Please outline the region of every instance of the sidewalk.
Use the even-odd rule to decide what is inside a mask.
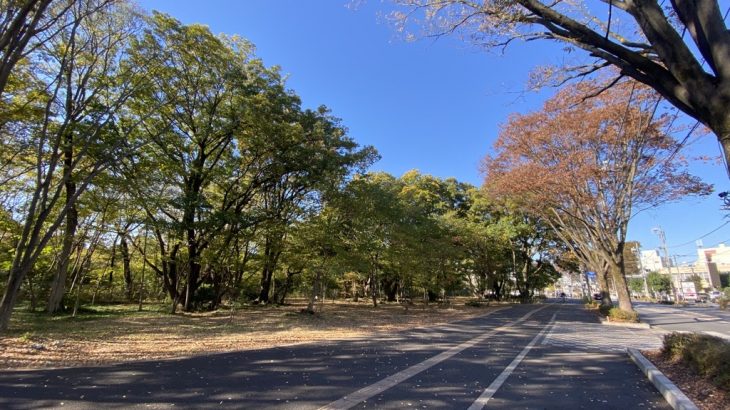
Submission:
[[[607,325],[601,324],[596,314],[577,305],[566,305],[571,311],[571,318],[566,318],[565,309],[561,309],[553,330],[547,336],[542,344],[557,346],[569,349],[594,352],[619,353],[625,353],[627,348],[633,348],[641,350],[649,350],[661,348],[664,331],[655,329],[626,327],[618,325]]]

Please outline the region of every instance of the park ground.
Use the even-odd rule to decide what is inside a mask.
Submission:
[[[486,313],[489,308],[466,306],[462,300],[455,300],[447,305],[415,305],[408,308],[398,304],[382,304],[375,308],[367,302],[328,302],[318,305],[316,315],[300,313],[307,303],[295,300],[291,304],[283,306],[254,306],[204,313],[180,313],[172,316],[164,311],[170,307],[158,305],[147,306],[139,313],[137,305],[102,305],[82,311],[75,318],[68,315],[51,316],[17,310],[8,335],[0,337],[0,369],[23,368],[47,368],[101,365],[132,361],[165,359],[252,349],[263,349],[292,344],[373,336],[381,333],[406,330],[417,327],[437,325],[466,319]]]

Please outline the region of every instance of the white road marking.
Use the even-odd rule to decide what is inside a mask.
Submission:
[[[539,339],[552,327],[555,321],[556,314],[553,314],[551,320],[513,360],[502,372],[488,387],[467,410],[479,410],[485,407],[488,402],[530,351],[536,344]]]
[[[322,410],[349,409],[368,399],[385,391],[418,374],[450,358],[464,350],[473,346],[494,335],[526,320],[535,313],[549,306],[548,304],[527,313],[512,323],[496,328],[489,332],[453,347],[439,354],[374,383],[338,400],[332,402],[320,408]]]

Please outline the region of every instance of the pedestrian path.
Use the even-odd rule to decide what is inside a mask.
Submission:
[[[542,343],[544,345],[557,346],[572,350],[613,353],[614,352],[625,352],[628,347],[642,350],[659,349],[662,345],[661,332],[656,330],[618,326],[611,326],[583,321],[560,320],[560,314],[550,333],[546,336]]]

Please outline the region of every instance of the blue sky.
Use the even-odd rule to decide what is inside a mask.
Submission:
[[[559,46],[535,42],[512,46],[503,54],[478,49],[455,37],[405,42],[383,18],[390,4],[376,0],[364,1],[355,9],[347,7],[351,0],[246,0],[242,1],[210,0],[142,0],[143,8],[167,13],[184,22],[206,24],[215,33],[238,34],[256,44],[257,54],[268,65],[278,65],[288,77],[288,85],[300,95],[306,108],[325,104],[340,118],[358,143],[376,146],[383,159],[371,168],[399,175],[411,169],[442,177],[453,177],[477,185],[482,183],[478,165],[496,138],[499,124],[505,121],[510,113],[534,111],[555,91],[550,89],[537,93],[524,91],[529,72],[537,65],[558,64],[566,57]],[[644,250],[658,247],[659,241],[650,229],[659,225],[665,230],[670,253],[682,260],[694,260],[696,253],[694,241],[726,223],[717,195],[701,199],[690,199],[640,213],[629,226],[628,239],[640,241]],[[720,190],[729,189],[728,179],[721,165],[696,163],[692,170]],[[719,150],[714,135],[708,135],[691,145],[692,154],[719,155]],[[702,239],[706,248],[725,241],[730,246],[730,228],[729,224]]]

